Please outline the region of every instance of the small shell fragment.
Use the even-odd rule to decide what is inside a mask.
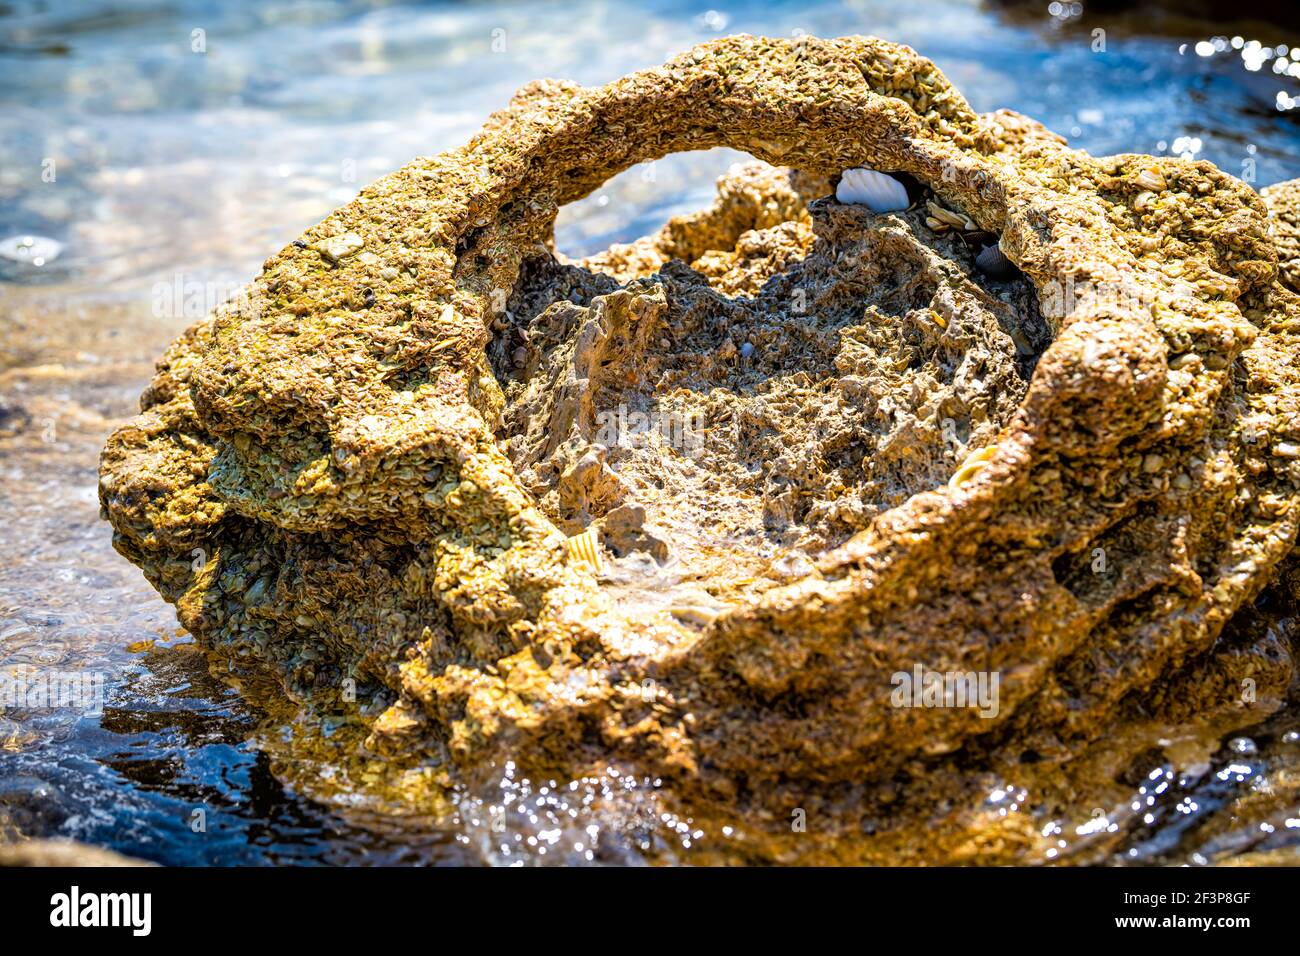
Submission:
[[[684,605],[675,605],[670,608],[670,613],[680,622],[705,626],[710,624],[720,616],[720,612],[716,609],[699,605]]]
[[[1158,169],[1152,168],[1148,168],[1139,172],[1135,178],[1135,182],[1146,190],[1157,192],[1164,191],[1167,187],[1167,183],[1163,175]]]
[[[603,568],[599,538],[595,529],[589,529],[567,539],[566,544],[567,553],[570,563],[586,564],[594,573],[599,574]]]
[[[364,247],[364,239],[355,233],[350,232],[330,237],[312,243],[310,247],[321,254],[330,263],[336,265],[344,259],[356,254]]]
[[[875,213],[905,210],[910,204],[906,189],[900,181],[889,175],[864,167],[844,171],[836,191],[836,199],[843,204],[865,204]]]
[[[950,227],[965,230],[973,230],[977,227],[968,217],[943,207],[931,200],[927,200],[926,205],[931,217],[945,224]]]
[[[963,463],[950,478],[948,486],[955,489],[967,482],[981,471],[996,454],[998,449],[996,445],[989,445],[977,450],[967,457]]]

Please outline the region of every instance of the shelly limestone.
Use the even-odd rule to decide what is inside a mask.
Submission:
[[[466,145],[391,172],[268,260],[246,298],[191,327],[163,356],[137,416],[114,431],[102,455],[99,497],[119,551],[137,564],[232,677],[268,676],[310,716],[344,715],[360,729],[357,759],[435,765],[447,784],[505,760],[570,780],[616,761],[665,782],[692,813],[782,821],[794,805],[897,821],[954,798],[949,761],[1009,761],[1031,750],[1061,764],[1132,725],[1227,705],[1243,674],[1274,694],[1290,681],[1291,659],[1277,645],[1216,639],[1290,554],[1300,505],[1299,413],[1300,302],[1278,249],[1295,252],[1296,218],[1274,218],[1251,188],[1201,161],[1078,153],[1037,123],[1007,110],[978,116],[928,59],[885,40],[729,37],[598,89],[550,79],[529,84]],[[624,169],[670,152],[723,146],[763,160],[721,180],[716,204],[645,239],[572,263],[549,248],[557,211]],[[952,668],[989,675],[997,707],[892,707],[890,675]],[[920,183],[932,201],[882,217],[831,199],[831,176],[858,169],[891,169]],[[670,424],[620,444],[597,442],[598,418],[620,408]],[[992,235],[1014,272],[992,288],[962,235]],[[1272,209],[1294,209],[1289,185],[1271,191]],[[903,810],[893,779],[914,775]],[[1114,573],[1091,571],[1098,549]]]

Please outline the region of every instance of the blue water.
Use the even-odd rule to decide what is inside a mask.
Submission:
[[[367,183],[411,159],[464,142],[519,86],[541,75],[601,84],[714,36],[742,32],[776,35],[872,33],[909,44],[935,60],[978,110],[1009,107],[1033,116],[1095,154],[1135,151],[1205,158],[1259,186],[1300,175],[1300,108],[1280,109],[1277,92],[1300,96],[1290,65],[1287,28],[1140,16],[1051,15],[1047,3],[1006,6],[938,0],[746,3],[624,2],[482,3],[0,3],[0,240],[28,234],[57,241],[60,253],[42,266],[0,260],[0,666],[57,666],[104,676],[103,713],[11,710],[0,715],[0,837],[69,836],[165,863],[509,862],[538,857],[486,847],[469,822],[458,829],[311,798],[286,785],[268,748],[265,721],[208,671],[166,606],[112,547],[94,501],[97,452],[112,425],[130,414],[155,358],[192,317],[255,274],[262,260]],[[720,150],[660,160],[653,183],[627,173],[562,214],[557,241],[564,251],[581,255],[651,231],[671,215],[709,203],[715,178],[739,155]],[[518,820],[509,836],[528,847],[528,821]],[[1277,44],[1289,55],[1279,74]]]

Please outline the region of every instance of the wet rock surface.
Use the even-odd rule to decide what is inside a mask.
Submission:
[[[135,860],[109,850],[65,840],[31,840],[0,846],[0,867],[123,867],[150,866],[148,862]]]
[[[974,837],[952,766],[1032,765],[1068,801],[1077,783],[1138,753],[1153,726],[1205,718],[1250,699],[1278,707],[1293,684],[1291,636],[1233,620],[1265,590],[1290,600],[1281,564],[1295,540],[1300,472],[1295,329],[1300,307],[1286,269],[1296,222],[1211,164],[1131,155],[1093,159],[1015,113],[974,114],[933,65],[906,48],[873,39],[775,41],[740,37],[703,45],[663,66],[594,90],[549,80],[529,85],[464,148],[413,163],[379,181],[267,262],[249,297],[198,323],[165,354],[138,417],[115,431],[103,454],[99,495],[119,551],[139,565],[230,679],[275,688],[313,719],[345,719],[359,729],[354,759],[403,771],[384,780],[410,801],[505,763],[573,779],[612,760],[662,781],[699,816],[743,818],[756,833],[788,832],[792,807],[816,817],[849,858],[997,857],[1033,834]],[[722,180],[716,205],[637,243],[568,263],[548,244],[556,212],[625,167],[670,152],[723,144],[763,159]],[[896,706],[894,674],[925,670],[998,675],[997,707]],[[835,176],[858,165],[907,175],[951,221],[926,205],[880,216],[833,199]],[[942,847],[900,847],[891,833],[922,819],[953,835]],[[996,279],[975,262],[993,240],[1018,272]],[[594,564],[568,541],[591,532],[601,545]],[[782,859],[794,852],[774,837],[754,855]]]

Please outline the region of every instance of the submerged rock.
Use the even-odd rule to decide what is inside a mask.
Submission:
[[[1205,162],[1078,153],[1040,125],[1007,111],[977,116],[927,59],[877,38],[771,40],[736,36],[598,89],[549,80],[530,84],[467,145],[389,174],[269,260],[248,297],[195,325],[164,354],[139,416],[113,433],[102,456],[100,498],[116,540],[234,677],[268,675],[310,714],[347,713],[368,727],[367,753],[460,778],[505,759],[558,777],[615,759],[668,781],[685,802],[788,831],[791,808],[818,808],[829,832],[877,833],[900,815],[899,776],[924,814],[961,787],[944,762],[993,763],[1027,753],[1049,766],[1143,721],[1231,704],[1248,678],[1260,700],[1282,696],[1293,675],[1289,644],[1220,644],[1225,623],[1264,588],[1293,544],[1300,504],[1299,299],[1279,277],[1279,252],[1297,233],[1248,187]],[[637,242],[573,263],[552,251],[555,213],[628,166],[675,151],[718,146],[742,149],[762,160],[722,179],[715,206]],[[828,177],[859,166],[895,170],[919,181],[937,206],[877,215],[832,198]],[[972,707],[895,693],[917,671],[979,675],[997,698]],[[963,234],[988,233],[1018,272],[989,287]]]

